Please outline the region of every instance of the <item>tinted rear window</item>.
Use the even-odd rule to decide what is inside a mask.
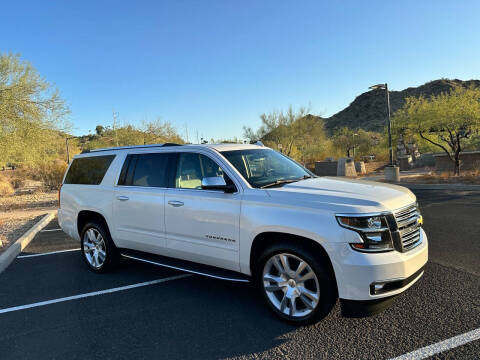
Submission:
[[[64,182],[66,184],[74,184],[97,185],[101,183],[105,174],[114,158],[115,158],[115,155],[107,155],[105,156],[94,156],[74,159],[69,169]]]
[[[169,177],[169,167],[174,156],[169,153],[151,153],[147,154],[128,155],[125,161],[119,180],[118,185],[150,187],[168,187]]]

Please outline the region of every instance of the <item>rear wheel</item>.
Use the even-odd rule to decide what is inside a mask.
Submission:
[[[337,292],[333,275],[322,263],[320,255],[314,256],[311,251],[295,245],[286,243],[273,246],[265,250],[259,260],[256,277],[265,299],[270,308],[278,315],[289,322],[301,325],[313,323],[320,320],[329,314],[337,299]]]
[[[105,272],[112,269],[117,264],[118,258],[118,252],[107,230],[104,225],[96,222],[90,222],[85,225],[82,231],[81,240],[81,249],[83,257],[90,269],[96,272]]]

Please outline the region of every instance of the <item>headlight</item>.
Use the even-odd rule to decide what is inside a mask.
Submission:
[[[354,216],[339,214],[336,218],[340,226],[355,231],[360,234],[360,235],[364,243],[351,243],[352,248],[356,250],[368,252],[382,252],[394,250],[392,238],[386,216],[381,214],[377,215]]]

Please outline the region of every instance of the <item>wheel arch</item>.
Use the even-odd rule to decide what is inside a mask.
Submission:
[[[77,218],[77,229],[80,239],[81,237],[81,233],[83,228],[88,222],[95,221],[99,222],[102,225],[104,225],[106,230],[110,236],[111,238],[111,235],[109,227],[107,222],[104,216],[100,213],[95,211],[89,210],[83,210],[78,213]]]
[[[270,246],[280,241],[297,245],[300,245],[313,253],[318,255],[331,273],[336,283],[336,279],[333,265],[327,252],[321,244],[311,239],[301,236],[293,234],[281,232],[264,232],[257,235],[252,242],[249,261],[251,274],[253,275],[257,272],[256,265],[256,261],[260,256],[262,252]]]

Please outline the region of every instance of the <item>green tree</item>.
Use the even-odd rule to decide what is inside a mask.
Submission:
[[[143,122],[140,131],[144,131],[145,135],[144,143],[148,144],[153,143],[167,143],[167,142],[183,144],[184,142],[183,138],[180,136],[174,126],[169,122],[163,122],[159,117],[155,121],[149,122]]]
[[[108,126],[104,128],[101,136],[96,134],[82,137],[80,142],[84,149],[90,149],[116,146],[117,142],[119,146],[140,145],[148,144],[171,143],[176,143],[183,144],[184,141],[173,126],[168,122],[163,122],[159,119],[152,122],[145,122],[139,127],[129,124],[119,126],[114,130]]]
[[[366,155],[374,154],[377,150],[378,145],[380,141],[381,135],[378,133],[366,131],[362,129],[354,130],[344,126],[336,131],[333,137],[333,146],[343,154],[348,157],[357,157],[362,154]]]
[[[323,157],[331,152],[332,144],[326,134],[324,127],[324,122],[321,117],[309,114],[308,108],[302,107],[296,111],[291,107],[286,111],[276,111],[269,113],[265,113],[260,116],[262,122],[260,127],[255,131],[249,127],[244,127],[244,137],[253,142],[260,140],[268,146],[278,150],[304,164],[310,163]]]
[[[249,127],[244,127],[244,137],[248,139],[251,142],[255,142],[259,140],[267,142],[273,147],[277,148],[281,147],[282,152],[289,156],[291,155],[295,147],[295,143],[299,130],[299,125],[298,120],[302,119],[307,115],[308,111],[305,107],[302,107],[296,111],[290,106],[287,111],[274,111],[270,113],[264,113],[260,115],[261,125],[257,131],[255,131]]]
[[[333,137],[334,139],[334,147],[342,151],[347,157],[351,157],[351,152],[354,147],[354,137],[355,131],[347,127],[343,127],[336,130]]]
[[[310,163],[325,157],[329,152],[331,148],[331,142],[328,138],[324,126],[324,121],[319,116],[307,115],[302,118],[297,120],[292,127],[295,134],[295,139],[294,144],[298,154],[294,154],[298,161],[304,164]]]
[[[102,136],[104,134],[105,130],[105,128],[101,125],[97,125],[95,129],[95,131],[98,136]]]
[[[40,76],[36,70],[29,62],[22,60],[19,55],[7,54],[0,54],[0,162],[24,163],[42,161],[64,155],[64,147],[58,145],[64,141],[64,137],[61,132],[69,128],[65,118],[69,111],[64,101],[60,96],[58,90],[54,89],[45,79]]]
[[[470,88],[456,87],[449,92],[428,98],[422,97],[411,97],[407,98],[404,106],[394,114],[395,130],[407,136],[416,136],[443,150],[454,164],[454,175],[460,175],[460,155],[471,137],[479,131],[480,127],[480,88]]]

